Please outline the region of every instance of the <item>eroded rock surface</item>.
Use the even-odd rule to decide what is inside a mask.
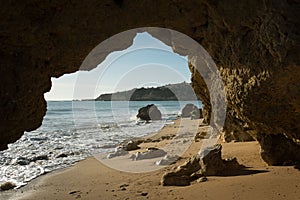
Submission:
[[[109,153],[107,156],[108,159],[115,158],[113,157],[123,156],[128,154],[128,151],[125,150],[121,147],[117,147],[113,153]]]
[[[203,177],[210,176],[218,175],[222,175],[232,170],[240,169],[245,167],[237,162],[236,158],[228,160],[223,160],[221,156],[222,145],[218,144],[207,148],[198,155],[194,156],[190,158],[183,164],[173,171],[172,172],[168,172],[164,174],[161,181],[162,185],[167,186],[183,186],[190,185],[190,182]]]
[[[26,131],[34,130],[40,126],[46,111],[46,103],[42,94],[50,90],[51,85],[50,78],[77,71],[84,59],[95,46],[109,37],[126,30],[139,27],[153,26],[170,28],[181,32],[191,37],[200,43],[209,53],[216,63],[225,85],[227,108],[225,129],[228,133],[235,132],[245,132],[255,138],[265,135],[284,135],[291,140],[290,145],[298,145],[295,141],[300,139],[300,105],[299,32],[300,6],[298,1],[291,0],[273,1],[234,1],[230,0],[220,1],[197,0],[187,1],[166,1],[162,0],[154,1],[114,1],[106,0],[102,1],[72,2],[62,0],[56,2],[44,1],[37,3],[33,0],[23,1],[6,1],[1,7],[0,13],[2,30],[0,34],[1,42],[0,56],[1,62],[0,73],[1,87],[0,94],[1,98],[0,107],[1,118],[0,123],[0,150],[7,148],[7,144],[16,141]],[[193,87],[202,100],[205,120],[209,122],[211,108],[208,88],[199,73],[191,66]],[[116,45],[110,45],[109,49],[102,49],[102,53],[96,58],[99,63],[112,51],[125,49],[131,45],[135,32],[122,40],[114,41]],[[176,47],[175,38],[164,38],[158,33],[150,33],[170,46],[177,52],[182,53],[182,47]],[[89,70],[95,66],[85,61],[82,70]],[[262,149],[268,148],[268,143],[262,143]],[[265,159],[269,164],[273,164],[272,159]],[[269,157],[278,156],[270,152]],[[270,137],[271,141],[279,138]],[[281,148],[290,148],[286,146]]]
[[[143,141],[137,140],[129,140],[131,141],[126,141],[122,143],[121,143],[120,147],[124,150],[126,151],[130,151],[135,150],[140,148],[138,145]]]
[[[284,135],[280,134],[281,135],[264,135],[266,134],[259,136],[258,140],[259,140],[261,147],[261,156],[265,162],[266,162],[271,165],[293,165],[298,163],[296,162],[300,163],[300,145],[288,138]]]
[[[138,161],[136,160],[150,159],[154,158],[163,157],[168,153],[161,149],[151,148],[153,149],[149,148],[151,149],[147,149],[147,151],[143,152],[138,152],[135,154],[133,154],[129,157],[133,160]]]

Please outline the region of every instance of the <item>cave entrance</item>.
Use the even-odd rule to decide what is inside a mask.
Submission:
[[[92,81],[82,73],[77,78],[73,92],[73,98],[78,100],[72,100],[72,111],[75,127],[82,130],[91,145],[87,149],[92,150],[94,155],[98,153],[97,150],[104,147],[100,145],[104,134],[106,138],[104,148],[113,146],[121,141],[131,138],[144,136],[152,132],[156,132],[167,124],[161,120],[151,120],[151,107],[155,110],[162,110],[164,120],[175,119],[177,115],[185,105],[187,100],[195,102],[187,106],[192,108],[187,115],[193,119],[197,119],[195,123],[189,123],[181,119],[174,138],[186,138],[177,146],[176,142],[166,146],[167,152],[172,152],[176,155],[182,155],[191,144],[196,136],[200,122],[199,117],[201,113],[199,109],[202,105],[190,84],[190,79],[199,85],[193,85],[201,99],[205,100],[206,122],[210,123],[206,138],[200,148],[199,153],[207,153],[206,148],[216,144],[224,123],[226,114],[226,107],[224,85],[217,68],[210,56],[201,45],[189,37],[179,32],[167,29],[147,27],[129,30],[113,36],[101,43],[92,50],[84,60],[80,68],[83,71],[98,72],[97,79],[91,84],[86,84],[86,80]],[[172,81],[176,77],[183,80],[182,85],[188,85],[187,89],[178,89],[178,85],[172,85],[162,86],[169,76]],[[85,85],[93,85],[92,89],[83,90],[93,97],[93,101],[86,101],[79,98],[80,88]],[[161,99],[155,99],[160,95],[168,92],[155,93],[155,90],[164,90],[161,88],[168,88],[171,95],[165,96]],[[153,41],[148,41],[144,38],[143,44],[139,46],[138,37],[150,37]],[[136,115],[145,121],[132,124],[132,120]],[[116,169],[131,172],[130,168],[122,168],[105,163]],[[95,136],[94,131],[85,131],[86,128],[90,129],[95,124],[97,131]],[[174,96],[175,104],[165,100],[171,96]],[[99,87],[102,92],[101,96],[94,96]],[[173,62],[169,55],[171,55],[181,59]],[[112,85],[114,90],[103,94],[104,89],[112,89]],[[146,117],[141,118],[144,109],[146,109]],[[165,59],[173,64],[163,63]],[[103,134],[97,134],[100,127]],[[143,172],[144,168],[140,167],[138,172]],[[180,127],[189,127],[188,131]],[[105,113],[99,114],[103,108]],[[187,98],[191,94],[192,98]],[[85,112],[90,110],[95,112]],[[81,142],[86,140],[81,138]]]
[[[26,132],[16,143],[9,145],[9,149],[5,152],[9,155],[17,155],[21,158],[17,162],[21,163],[20,168],[6,167],[1,176],[9,180],[13,178],[21,186],[27,181],[41,174],[39,166],[29,168],[25,173],[29,176],[16,176],[23,170],[21,166],[29,164],[31,158],[41,159],[42,166],[45,171],[52,171],[59,166],[64,167],[95,152],[104,152],[112,149],[120,142],[130,138],[143,136],[159,130],[164,126],[176,119],[178,114],[187,103],[192,103],[201,109],[202,104],[190,85],[191,81],[191,74],[188,64],[188,59],[186,55],[182,56],[173,52],[172,48],[144,31],[135,35],[127,48],[119,47],[111,53],[105,49],[105,60],[99,61],[96,68],[92,69],[84,67],[75,73],[52,79],[52,90],[44,95],[47,102],[47,113],[40,128],[31,132]],[[135,117],[139,109],[150,104],[155,104],[162,113],[162,120],[154,121],[150,123],[145,122],[137,123]],[[113,93],[109,99],[105,99],[105,94]],[[124,95],[124,91],[131,91],[130,95]],[[7,175],[17,174],[13,177]],[[18,151],[22,147],[22,152]]]

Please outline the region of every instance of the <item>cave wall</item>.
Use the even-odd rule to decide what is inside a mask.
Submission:
[[[0,35],[1,47],[0,51],[1,65],[0,71],[1,91],[0,109],[1,113],[0,128],[0,149],[7,149],[7,144],[16,141],[26,131],[34,130],[40,126],[46,111],[46,105],[43,94],[51,89],[51,83],[50,78],[77,71],[88,53],[97,45],[109,37],[126,30],[139,27],[165,27],[179,31],[191,37],[200,43],[209,53],[217,65],[224,82],[227,100],[227,116],[224,130],[230,133],[246,132],[260,141],[271,141],[260,139],[267,135],[284,135],[284,138],[294,141],[295,146],[300,137],[300,107],[299,32],[300,6],[298,0],[269,1],[265,0],[241,1],[177,0],[171,1],[157,0],[153,1],[127,0],[108,0],[98,1],[94,0],[82,2],[76,1],[43,1],[33,0],[21,1],[13,1],[1,2],[0,19],[1,28]],[[204,115],[209,120],[210,103],[208,94],[203,81],[197,72],[192,70],[193,74],[192,80],[195,91],[200,95],[205,106]],[[121,41],[122,50],[131,45],[130,40]],[[100,61],[112,50],[118,49],[104,51]],[[84,69],[88,70],[94,67],[87,64]]]

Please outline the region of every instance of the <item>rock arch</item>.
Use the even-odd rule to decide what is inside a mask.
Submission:
[[[279,1],[238,1],[226,0],[221,2],[204,0],[179,1],[130,1],[126,0],[116,1],[107,0],[101,1],[92,0],[84,3],[64,1],[51,2],[30,0],[28,1],[11,1],[4,3],[0,12],[1,19],[0,24],[2,28],[0,32],[1,43],[0,56],[1,60],[0,77],[1,82],[0,121],[0,149],[5,149],[7,144],[15,141],[26,131],[33,130],[40,126],[46,111],[46,104],[42,94],[50,90],[51,84],[50,78],[77,71],[87,54],[98,44],[111,36],[123,31],[134,28],[149,26],[164,27],[179,31],[191,37],[200,43],[209,53],[216,63],[225,84],[227,100],[227,107],[226,132],[247,132],[260,141],[263,151],[263,158],[270,164],[282,164],[287,160],[300,161],[293,151],[299,152],[300,126],[300,105],[299,34],[300,4],[296,1],[291,0]],[[209,98],[202,80],[198,73],[193,73],[192,82],[195,89],[206,106],[206,114],[210,111]],[[273,151],[280,142],[280,155]],[[124,49],[132,43],[124,41]],[[162,41],[170,45],[173,41]]]

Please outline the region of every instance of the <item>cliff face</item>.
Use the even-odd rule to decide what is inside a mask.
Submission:
[[[285,157],[278,164],[282,164],[285,159],[299,160],[291,153],[291,149],[298,149],[300,136],[300,107],[299,32],[300,6],[297,0],[269,1],[240,1],[226,0],[221,2],[204,0],[177,1],[141,1],[137,0],[109,1],[111,0],[79,2],[59,1],[55,2],[27,0],[29,1],[9,1],[2,4],[0,12],[1,19],[0,24],[2,28],[0,32],[1,43],[0,56],[1,60],[0,77],[1,83],[0,118],[0,149],[5,149],[7,144],[15,141],[26,131],[33,130],[40,126],[47,107],[42,95],[51,88],[50,78],[77,71],[83,60],[92,49],[101,42],[113,35],[132,28],[151,26],[164,27],[179,31],[191,37],[200,43],[209,53],[216,63],[225,85],[227,105],[227,116],[224,130],[229,134],[240,132],[246,132],[261,142],[263,150],[263,158],[270,164],[274,164],[272,157],[281,157],[272,152],[280,137]],[[198,73],[192,70],[193,74],[192,80],[194,89],[201,98],[204,105],[203,115],[209,120],[210,103],[209,94],[202,78]],[[99,55],[99,61],[103,60],[110,51],[125,49],[131,45],[134,34],[131,38],[117,41],[118,45],[103,50],[103,54]],[[83,68],[87,70],[96,66],[85,64]],[[165,42],[171,45],[173,41]],[[175,52],[179,50],[174,47]]]

